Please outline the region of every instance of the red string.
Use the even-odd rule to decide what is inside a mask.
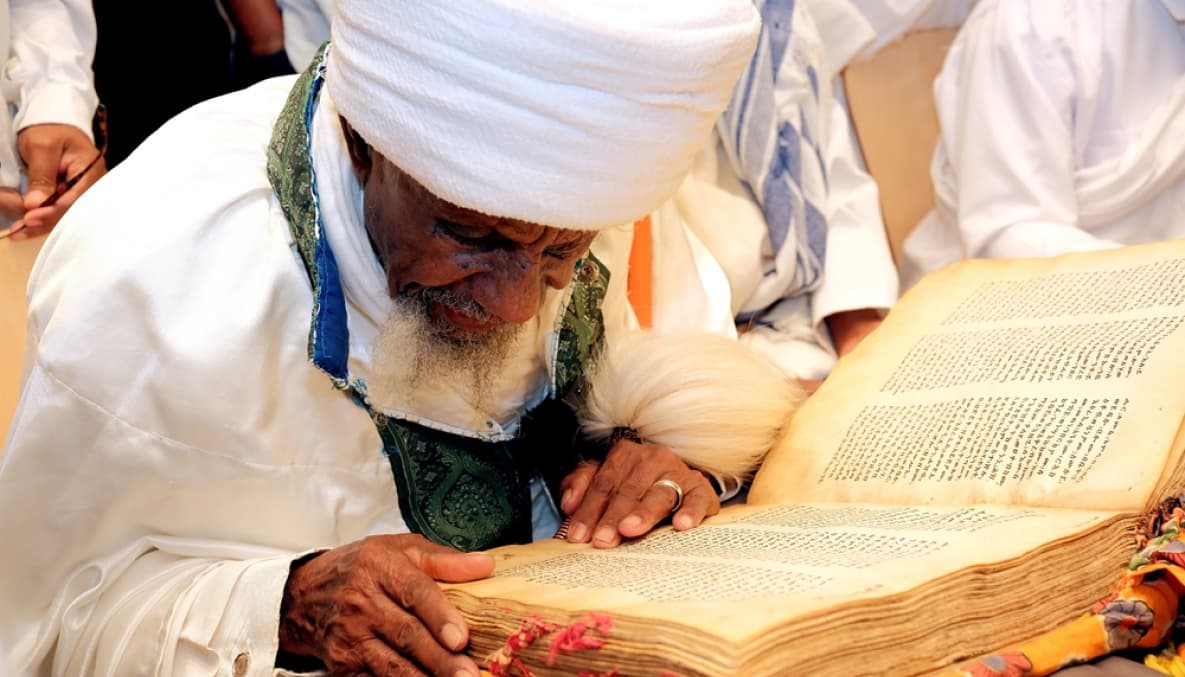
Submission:
[[[520,621],[520,628],[508,638],[506,644],[487,658],[488,670],[495,677],[513,677],[512,669],[517,668],[520,677],[534,677],[533,673],[524,665],[517,655],[539,639],[555,631],[559,626],[545,621],[539,616],[528,616]]]
[[[595,629],[601,636],[608,636],[612,626],[612,620],[608,615],[591,613],[585,617],[577,620],[555,634],[550,640],[547,666],[553,666],[560,652],[573,652],[591,649],[595,650],[604,646],[604,640],[594,637],[585,637],[586,633],[591,629]]]
[[[546,664],[552,667],[560,654],[602,648],[606,642],[599,637],[587,635],[593,630],[602,637],[607,637],[612,628],[612,618],[604,614],[591,613],[562,628],[556,624],[547,622],[541,616],[529,616],[521,620],[519,629],[508,638],[504,646],[488,656],[486,661],[489,672],[496,677],[534,677],[534,673],[523,663],[518,654],[540,639],[551,635]],[[603,674],[581,673],[577,677],[618,677],[620,671],[615,669]]]

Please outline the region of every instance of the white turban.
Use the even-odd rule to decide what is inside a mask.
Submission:
[[[337,0],[326,84],[340,112],[371,146],[441,198],[478,212],[563,228],[589,230],[623,224],[650,213],[675,191],[729,100],[736,79],[752,55],[761,21],[750,0]]]

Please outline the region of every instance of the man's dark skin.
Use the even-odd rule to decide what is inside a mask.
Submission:
[[[493,573],[493,559],[486,555],[461,553],[414,535],[378,535],[325,551],[294,565],[285,587],[279,630],[280,652],[317,659],[335,675],[479,675],[476,664],[462,652],[468,643],[468,629],[460,613],[450,605],[435,581],[460,582],[481,579]],[[441,200],[372,149],[342,119],[342,125],[357,178],[364,189],[364,218],[369,236],[386,271],[390,296],[413,296],[428,288],[444,289],[475,302],[480,309],[473,314],[430,302],[426,309],[432,328],[444,339],[458,342],[473,340],[503,324],[528,322],[539,312],[548,288],[562,289],[571,282],[576,262],[586,254],[596,233],[562,229],[481,214]],[[719,500],[706,478],[664,447],[623,440],[614,445],[603,463],[583,464],[563,480],[561,509],[572,518],[568,540],[606,548],[647,532],[670,514],[675,502],[674,491],[653,483],[667,477],[684,488],[684,504],[673,517],[675,529],[690,529],[719,510]]]

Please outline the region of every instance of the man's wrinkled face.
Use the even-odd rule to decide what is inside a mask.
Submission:
[[[364,190],[364,219],[369,235],[386,273],[391,297],[416,303],[437,335],[455,342],[476,341],[505,325],[525,323],[538,313],[548,288],[561,289],[570,283],[576,262],[586,254],[595,233],[567,230],[485,215],[442,201],[386,159],[369,150],[361,168],[354,141],[351,150]]]

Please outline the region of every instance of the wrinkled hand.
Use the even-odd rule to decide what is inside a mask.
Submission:
[[[703,474],[691,468],[666,447],[620,440],[613,447],[603,463],[583,463],[563,480],[561,508],[571,518],[566,541],[574,543],[592,542],[595,547],[608,548],[617,546],[623,537],[631,538],[643,535],[671,513],[676,501],[674,490],[664,486],[655,486],[655,482],[664,478],[676,482],[684,491],[683,504],[673,518],[674,529],[685,530],[698,526],[706,517],[719,512],[720,502],[711,485]]]
[[[459,652],[468,644],[468,628],[459,612],[451,606],[435,581],[464,582],[483,578],[493,573],[493,559],[486,555],[467,554],[431,543],[419,535],[374,536],[318,554],[293,568],[285,587],[279,635],[281,650],[291,654],[317,657],[333,675],[443,675],[449,677],[480,674],[474,662]]]
[[[23,230],[13,235],[14,240],[35,236],[49,231],[78,197],[106,173],[105,160],[101,159],[83,175],[75,185],[61,195],[53,206],[40,207],[66,181],[75,177],[95,159],[99,151],[86,134],[72,125],[60,124],[40,124],[24,128],[18,135],[18,150],[27,168],[28,186],[23,198]],[[16,229],[22,225],[18,222],[12,226]]]

